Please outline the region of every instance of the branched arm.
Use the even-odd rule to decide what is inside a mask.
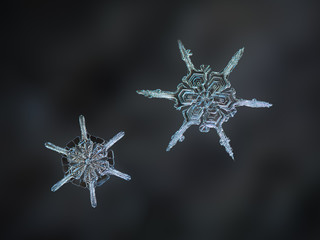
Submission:
[[[182,125],[178,131],[171,137],[171,141],[170,141],[166,150],[166,151],[170,151],[173,146],[175,146],[178,141],[182,142],[184,140],[184,136],[183,135],[186,130],[192,125],[198,125],[199,123],[199,121],[184,121]]]
[[[244,48],[242,48],[236,52],[229,62],[225,68],[224,67],[223,73],[225,76],[226,77],[230,76],[229,75],[238,63],[243,54],[244,50]]]
[[[266,107],[269,108],[273,105],[272,104],[264,101],[259,101],[255,99],[249,100],[239,99],[241,100],[238,100],[235,104],[235,106],[245,106],[255,108],[262,108]]]
[[[135,91],[139,94],[149,98],[162,98],[172,100],[176,100],[176,99],[173,92],[165,91],[163,91],[159,89],[155,90],[141,90]]]
[[[221,128],[223,127],[218,127],[220,128],[216,129],[218,134],[220,138],[220,144],[225,147],[226,150],[232,159],[234,160],[234,157],[232,149],[229,143],[230,141],[230,140],[226,135],[223,129]]]
[[[181,54],[182,59],[186,64],[187,67],[190,73],[193,70],[195,70],[193,63],[191,61],[190,56],[192,56],[192,54],[190,50],[186,49],[185,48],[181,41],[179,40],[178,39],[178,43]]]

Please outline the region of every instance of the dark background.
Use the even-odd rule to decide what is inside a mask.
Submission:
[[[3,58],[1,105],[1,215],[3,219],[0,234],[1,239],[149,239],[201,239],[320,239],[320,201],[319,114],[317,100],[319,93],[319,7],[316,1],[281,1],[250,1],[172,2],[167,4],[162,1],[138,3],[109,2],[25,1],[20,3],[13,1],[3,9]],[[181,126],[183,119],[181,113],[173,108],[172,102],[159,99],[147,99],[135,93],[136,89],[151,89],[174,90],[187,71],[176,43],[179,38],[193,53],[192,60],[195,66],[209,63],[214,71],[221,71],[238,48],[245,47],[245,54],[229,78],[239,98],[264,100],[272,103],[273,107],[269,109],[238,108],[238,113],[223,126],[231,142],[235,156],[235,163],[227,154],[214,130],[207,134],[200,133],[197,127],[191,127],[186,133],[185,141],[176,145],[169,153],[165,151],[171,136]],[[67,184],[54,194],[49,188],[63,177],[59,155],[45,148],[43,142],[50,141],[62,147],[80,133],[78,117],[81,113],[86,117],[88,132],[108,140],[121,130],[127,135],[113,147],[116,157],[116,168],[133,176],[130,182],[114,177],[97,190],[98,207],[94,209],[90,207],[89,191]]]

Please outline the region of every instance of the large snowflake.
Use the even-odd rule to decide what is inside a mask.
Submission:
[[[215,128],[220,138],[220,144],[224,146],[229,155],[234,159],[232,148],[229,143],[229,139],[225,134],[222,125],[225,122],[237,112],[236,107],[240,106],[244,106],[256,108],[265,107],[270,107],[273,105],[264,101],[237,99],[235,90],[232,88],[228,79],[230,74],[237,64],[244,52],[244,48],[240,49],[231,59],[222,72],[217,72],[211,71],[210,66],[201,65],[199,69],[195,68],[190,58],[192,54],[190,50],[186,49],[182,43],[178,41],[179,48],[182,56],[182,59],[186,64],[188,71],[187,75],[182,78],[182,83],[178,84],[176,92],[164,91],[159,89],[155,90],[140,90],[136,92],[150,98],[163,98],[171,100],[175,102],[175,108],[182,111],[184,122],[178,131],[172,136],[166,151],[169,151],[178,141],[182,142],[184,139],[183,133],[192,125],[199,125],[200,132],[209,132],[210,128]]]
[[[100,138],[92,136],[87,133],[84,116],[80,115],[79,120],[81,132],[81,137],[77,137],[66,145],[65,149],[48,142],[44,144],[49,149],[57,152],[63,155],[62,158],[62,162],[64,174],[64,178],[55,184],[50,190],[54,192],[60,188],[61,186],[70,181],[75,185],[84,187],[90,189],[90,198],[92,207],[96,207],[97,203],[95,191],[95,186],[100,186],[110,178],[111,174],[129,181],[131,176],[118,171],[114,167],[114,153],[110,148],[126,134],[124,132],[120,132],[107,142]]]

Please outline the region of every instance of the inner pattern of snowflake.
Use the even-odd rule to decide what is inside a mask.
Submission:
[[[45,147],[62,154],[62,163],[64,175],[64,178],[55,184],[50,190],[54,192],[66,183],[70,182],[78,186],[88,188],[90,192],[90,198],[92,207],[96,208],[97,204],[95,189],[96,187],[101,185],[107,181],[110,177],[112,175],[119,177],[128,181],[132,177],[115,169],[114,154],[110,148],[126,134],[124,132],[120,132],[107,142],[100,138],[92,136],[87,133],[84,116],[80,115],[79,120],[81,133],[81,137],[77,137],[66,145],[68,146],[64,148],[59,147],[49,142],[45,143]]]
[[[186,64],[188,71],[187,75],[182,78],[182,83],[178,84],[176,92],[164,91],[159,89],[155,90],[138,90],[137,93],[150,98],[163,98],[171,100],[175,102],[174,107],[178,110],[182,110],[184,121],[179,130],[172,136],[166,151],[169,151],[178,141],[182,142],[184,139],[184,133],[191,125],[199,125],[200,132],[209,132],[210,128],[214,128],[217,132],[220,138],[220,144],[224,147],[233,160],[234,158],[233,152],[229,143],[229,139],[225,134],[221,124],[227,121],[237,113],[236,107],[240,106],[244,106],[256,108],[266,107],[271,108],[272,104],[254,99],[250,100],[239,99],[235,97],[236,91],[231,86],[229,80],[229,75],[238,63],[244,52],[244,48],[237,51],[222,72],[217,72],[211,71],[210,66],[201,65],[199,69],[195,68],[190,58],[192,55],[191,51],[185,48],[181,41],[178,41],[179,48],[181,53],[182,59]]]

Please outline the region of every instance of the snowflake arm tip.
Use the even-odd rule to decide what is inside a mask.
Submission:
[[[45,147],[51,150],[59,153],[64,155],[68,155],[68,150],[64,149],[66,148],[59,147],[55,145],[50,142],[46,142],[45,145]]]
[[[109,168],[104,174],[107,174],[116,176],[123,179],[127,181],[130,181],[131,180],[131,176],[127,174],[121,172],[113,168]]]
[[[221,127],[217,129],[217,132],[220,138],[220,145],[224,146],[227,152],[234,161],[234,156],[232,148],[229,142],[230,142],[230,140],[226,135],[223,129]]]
[[[97,204],[95,189],[95,182],[93,181],[92,180],[89,184],[90,199],[91,205],[94,208],[96,208]]]
[[[69,182],[73,177],[73,175],[71,174],[69,174],[67,175],[58,182],[51,187],[51,191],[54,192],[58,190],[60,188],[65,184]]]
[[[123,138],[125,134],[126,133],[122,131],[120,132],[111,139],[104,145],[104,149],[107,150],[112,146],[118,141],[122,138]]]
[[[186,64],[187,67],[190,73],[193,70],[195,70],[195,68],[190,58],[191,55],[192,57],[192,53],[189,49],[185,49],[185,48],[181,41],[179,40],[178,39],[178,43],[181,54],[182,59]]]
[[[184,121],[182,125],[178,131],[171,137],[171,141],[170,141],[166,150],[166,151],[170,151],[172,147],[174,147],[178,141],[182,142],[184,140],[184,136],[183,135],[188,128],[192,125],[198,125],[199,123],[195,121]]]
[[[144,90],[138,90],[135,92],[139,94],[147,97],[146,94],[147,96],[146,92],[148,91]]]
[[[233,55],[233,56],[225,68],[224,67],[223,74],[224,76],[228,77],[229,75],[237,65],[242,56],[244,52],[244,47],[240,49]]]

